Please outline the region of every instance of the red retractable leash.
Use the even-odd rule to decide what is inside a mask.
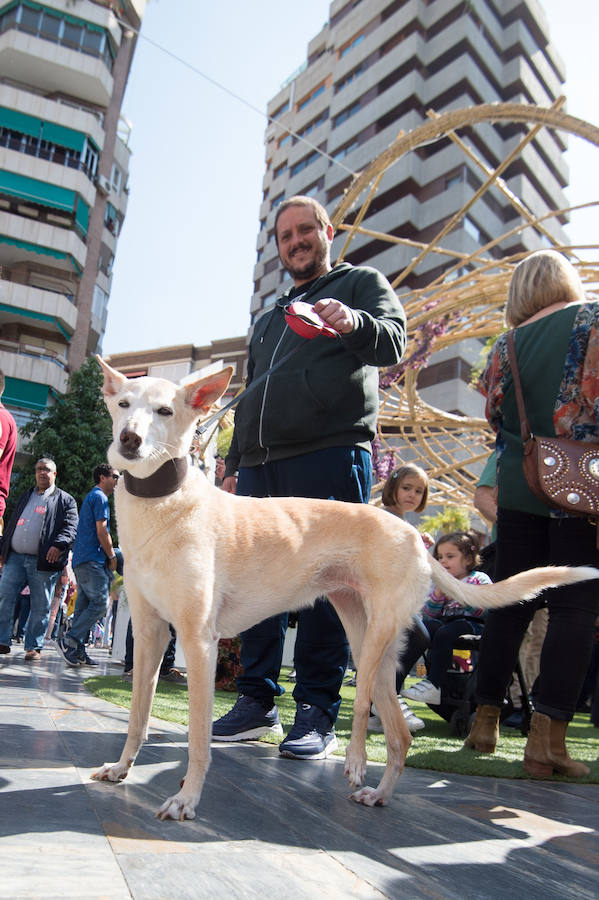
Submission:
[[[299,335],[309,340],[321,335],[331,338],[335,338],[339,337],[339,332],[325,323],[323,319],[314,311],[313,305],[301,300],[296,301],[292,301],[285,310],[285,319],[290,328]]]
[[[301,337],[307,340],[311,340],[319,336],[330,338],[340,338],[340,333],[326,323],[315,311],[313,305],[301,300],[290,302],[284,313],[287,325]],[[293,355],[302,348],[304,344],[300,344],[295,347],[254,381],[249,386],[197,427],[196,434],[202,435],[230,409],[234,406],[249,392],[258,386],[273,372],[285,363]]]

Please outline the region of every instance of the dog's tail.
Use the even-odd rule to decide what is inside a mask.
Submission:
[[[430,556],[432,580],[444,594],[466,606],[487,609],[506,606],[519,601],[533,599],[545,589],[599,578],[599,570],[591,567],[573,567],[563,566],[535,568],[512,576],[502,581],[487,585],[468,584],[457,579],[446,571],[437,560]]]

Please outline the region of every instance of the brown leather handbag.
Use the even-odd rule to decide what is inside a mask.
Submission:
[[[506,334],[508,355],[514,383],[523,444],[523,471],[528,485],[532,493],[548,506],[560,508],[571,514],[580,515],[595,521],[599,515],[599,444],[554,437],[540,437],[532,434],[528,421],[521,386],[515,351],[514,332]],[[599,544],[599,526],[598,522],[598,548]]]

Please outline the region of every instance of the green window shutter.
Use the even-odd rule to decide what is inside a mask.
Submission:
[[[0,170],[0,192],[28,201],[60,210],[72,212],[74,208],[76,196],[75,192],[64,188],[4,170]]]
[[[42,123],[42,131],[41,138],[51,143],[81,152],[85,142],[86,135],[77,131],[54,123],[46,121]]]
[[[34,382],[30,382],[20,379],[7,376],[5,380],[5,389],[3,395],[3,402],[7,405],[14,406],[37,411],[46,409],[49,390],[49,386]]]
[[[77,223],[85,235],[87,234],[89,223],[89,206],[78,195],[77,198],[75,216],[76,223]]]
[[[81,152],[86,138],[85,134],[58,124],[27,115],[18,111],[4,107],[0,107],[0,126],[15,131],[30,135],[66,148]]]
[[[0,127],[2,127],[39,138],[42,127],[42,121],[38,118],[30,116],[15,110],[4,107],[0,107]]]

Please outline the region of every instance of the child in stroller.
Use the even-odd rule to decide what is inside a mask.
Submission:
[[[474,710],[474,679],[471,671],[452,666],[455,649],[470,649],[470,640],[475,651],[477,637],[482,633],[484,625],[484,610],[462,606],[440,593],[439,588],[434,588],[429,595],[423,611],[423,621],[432,642],[426,655],[427,677],[416,684],[402,690],[402,697],[428,704],[431,708],[452,723],[457,734],[466,730],[470,713]],[[447,571],[455,577],[472,584],[488,584],[492,581],[485,573],[477,570],[478,556],[478,543],[475,535],[465,532],[455,532],[442,536],[436,543],[433,553]]]

